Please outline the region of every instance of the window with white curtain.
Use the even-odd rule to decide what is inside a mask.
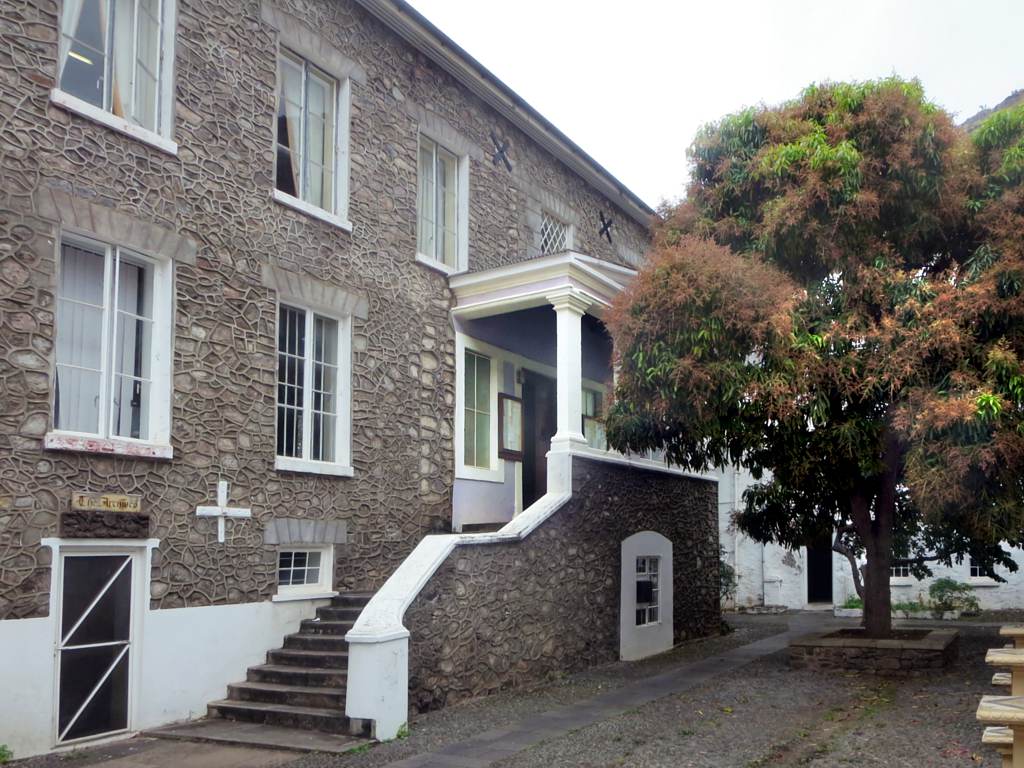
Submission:
[[[295,54],[282,50],[279,59],[279,82],[275,184],[278,192],[333,214],[339,212],[339,84],[336,80]]]
[[[122,248],[67,236],[61,241],[56,321],[56,369],[53,422],[55,430],[85,435],[167,443],[171,283],[168,265]]]
[[[170,61],[173,54],[173,0],[63,0],[59,56],[59,89],[72,97],[155,133],[169,136],[171,115],[170,82]]]
[[[279,305],[278,330],[277,417],[276,437],[278,468],[316,471],[315,464],[349,464],[349,422],[347,410],[349,379],[349,321],[326,316],[309,309],[283,303]]]
[[[417,247],[420,254],[453,270],[459,269],[460,233],[459,211],[460,201],[459,157],[426,136],[421,135],[419,140],[418,197],[418,220]]]

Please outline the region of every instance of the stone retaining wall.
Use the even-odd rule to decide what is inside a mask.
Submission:
[[[718,585],[718,543],[716,488],[712,482],[577,457],[573,461],[573,498],[522,542],[458,548],[426,585],[406,613],[405,624],[410,631],[410,706],[419,712],[562,673],[618,659],[619,652],[620,547],[622,540],[639,531],[653,530],[672,540],[674,575],[674,634],[676,641],[716,633],[720,625]]]
[[[957,659],[959,651],[959,636],[956,630],[929,630],[921,639],[873,639],[858,637],[839,637],[832,633],[810,635],[793,641],[789,648],[790,667],[823,671],[835,670],[858,671],[869,674],[900,677],[924,675],[948,667]]]

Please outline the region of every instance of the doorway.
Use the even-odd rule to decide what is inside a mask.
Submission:
[[[130,553],[65,553],[61,553],[61,571],[59,619],[57,701],[57,744],[126,731],[129,727],[131,671],[134,651],[133,603],[134,597],[135,557]]]
[[[522,501],[524,510],[545,494],[547,489],[547,454],[550,449],[551,439],[555,433],[557,421],[556,400],[556,380],[523,368],[522,373],[522,391],[524,422],[522,485]]]
[[[807,546],[807,587],[808,603],[826,603],[831,604],[833,600],[832,577],[832,552],[830,536]]]

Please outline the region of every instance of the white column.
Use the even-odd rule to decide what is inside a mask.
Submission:
[[[576,446],[582,446],[587,443],[582,431],[582,337],[581,332],[582,318],[592,301],[571,287],[547,297],[556,313],[557,361],[557,430],[552,439],[551,449],[553,453],[568,453]]]

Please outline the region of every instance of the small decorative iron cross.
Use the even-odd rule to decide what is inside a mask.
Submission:
[[[509,149],[510,143],[507,139],[503,141],[499,139],[492,129],[490,136],[495,147],[495,151],[492,156],[492,160],[495,166],[502,162],[508,171],[512,172],[512,167],[507,155]]]
[[[217,490],[217,502],[215,506],[198,506],[195,513],[200,517],[216,517],[218,524],[218,542],[225,543],[225,517],[251,518],[251,509],[228,507],[228,483],[224,480],[219,480]]]
[[[605,236],[609,244],[613,243],[610,231],[613,224],[613,220],[610,216],[606,219],[603,211],[599,211],[601,226],[599,233],[599,236]]]

